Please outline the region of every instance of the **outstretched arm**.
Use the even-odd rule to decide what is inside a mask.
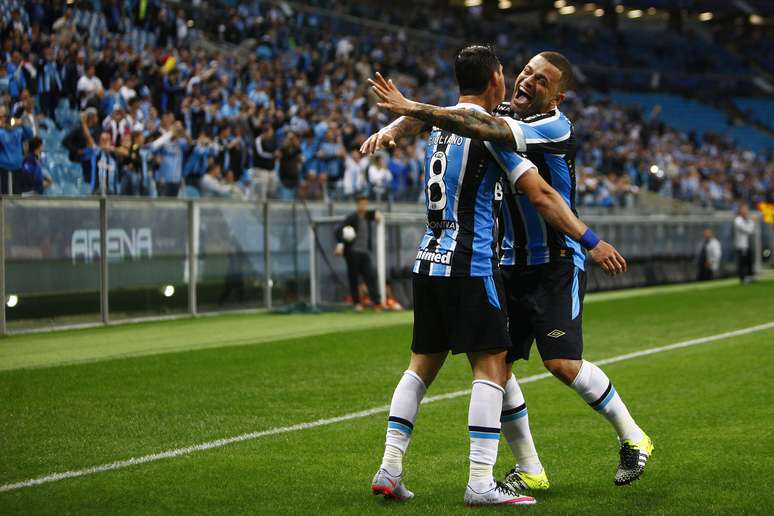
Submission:
[[[512,132],[505,120],[488,114],[464,108],[446,108],[415,102],[405,98],[391,80],[387,80],[377,72],[374,80],[369,79],[373,91],[382,100],[377,105],[396,114],[411,117],[461,136],[512,146],[516,143]]]
[[[396,140],[405,137],[412,137],[421,133],[427,124],[419,119],[401,116],[385,127],[370,136],[360,147],[360,152],[364,154],[372,154],[381,149],[393,149],[396,145]]]
[[[627,271],[626,261],[612,245],[600,239],[574,214],[555,189],[546,182],[534,168],[526,173],[522,174],[516,182],[516,187],[527,195],[530,202],[550,225],[579,242],[587,249],[592,260],[596,263],[607,273],[612,275]]]

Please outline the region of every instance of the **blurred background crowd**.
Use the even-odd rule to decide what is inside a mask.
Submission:
[[[510,81],[532,54],[547,49],[563,51],[577,66],[578,86],[561,108],[574,123],[580,147],[576,162],[579,206],[633,206],[643,191],[714,208],[730,208],[741,200],[774,202],[774,102],[771,17],[765,2],[744,3],[756,12],[740,12],[728,3],[710,0],[597,2],[531,2],[531,9],[517,10],[520,2],[426,1],[384,3],[322,0],[309,2],[112,0],[73,1],[5,0],[0,7],[0,171],[3,193],[62,195],[128,195],[197,197],[347,199],[363,192],[377,200],[422,202],[423,139],[404,140],[393,151],[366,158],[356,150],[365,138],[390,121],[369,96],[366,81],[376,70],[389,75],[410,98],[445,105],[456,102],[452,66],[454,51],[471,40],[495,42]]]

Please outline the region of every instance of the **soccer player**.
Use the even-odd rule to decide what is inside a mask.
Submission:
[[[507,296],[512,348],[508,355],[508,362],[527,358],[534,339],[545,366],[552,374],[574,390],[615,428],[619,439],[619,463],[614,479],[616,485],[627,485],[640,477],[653,450],[652,441],[635,422],[610,380],[598,366],[582,359],[582,306],[585,290],[585,259],[581,246],[594,253],[599,240],[590,229],[578,238],[551,223],[518,184],[515,189],[507,184],[503,211],[505,235],[502,245],[502,264]],[[542,52],[531,59],[517,77],[511,102],[498,106],[497,112],[501,117],[454,108],[441,108],[409,101],[389,82],[377,77],[375,92],[383,99],[379,105],[397,114],[409,116],[463,136],[508,145],[535,163],[541,176],[559,191],[566,206],[575,211],[575,183],[574,158],[577,147],[572,124],[558,108],[572,82],[572,67],[565,57],[555,52]],[[516,489],[547,489],[550,483],[535,451],[528,425],[526,405],[515,381],[507,387],[506,396],[516,401],[503,404],[502,429],[518,463],[505,480]],[[370,148],[393,145],[396,136],[408,134],[417,127],[399,120],[381,134],[374,135],[363,145]]]
[[[557,192],[544,181],[533,164],[507,148],[460,136],[450,131],[433,129],[426,145],[425,177],[428,228],[420,243],[413,271],[414,328],[410,363],[394,392],[390,408],[383,461],[372,482],[372,491],[401,501],[414,496],[404,485],[402,460],[409,443],[421,401],[449,353],[466,353],[474,376],[469,409],[470,458],[469,479],[464,498],[467,505],[516,504],[535,504],[534,498],[519,495],[511,488],[494,480],[492,472],[497,453],[503,398],[510,380],[505,360],[510,343],[507,334],[505,304],[495,250],[496,231],[495,192],[497,182],[504,171],[509,183],[526,194],[545,219],[573,237],[580,238],[588,229],[573,213]],[[489,113],[506,94],[501,64],[490,47],[472,45],[460,51],[455,60],[455,73],[461,94],[455,109],[463,113]],[[593,255],[608,270],[624,270],[626,263],[610,244],[601,242]],[[376,79],[386,84],[380,75]]]

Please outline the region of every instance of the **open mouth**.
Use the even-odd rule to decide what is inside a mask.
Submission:
[[[519,103],[524,103],[528,102],[532,100],[533,96],[526,91],[523,87],[519,87],[516,93],[515,98]]]

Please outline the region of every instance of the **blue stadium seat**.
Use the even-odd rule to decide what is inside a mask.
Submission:
[[[646,114],[658,104],[662,109],[659,118],[667,125],[682,131],[695,131],[700,138],[705,131],[729,135],[738,145],[758,151],[774,149],[774,138],[752,127],[746,126],[733,127],[729,125],[729,119],[725,112],[713,107],[694,100],[685,98],[677,95],[646,93],[613,92],[609,96],[614,102],[625,105],[636,105],[642,107]],[[774,110],[774,101],[769,108]]]
[[[180,197],[190,199],[195,199],[201,197],[200,193],[198,189],[190,185],[186,185],[181,192]]]
[[[735,97],[734,102],[740,111],[741,111],[754,120],[774,130],[774,99],[769,97]]]

